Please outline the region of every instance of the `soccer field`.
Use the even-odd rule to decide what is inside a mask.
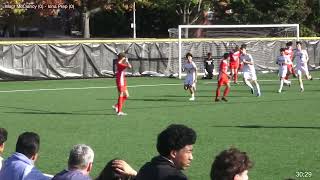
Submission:
[[[94,179],[108,161],[116,157],[127,160],[137,171],[147,161],[157,154],[155,146],[157,134],[170,124],[175,123],[181,123],[191,127],[197,131],[198,138],[194,148],[194,159],[191,166],[185,173],[193,180],[204,180],[209,179],[209,173],[213,159],[219,152],[231,146],[237,147],[247,152],[254,163],[254,168],[248,172],[251,180],[281,180],[287,178],[320,180],[320,148],[319,144],[320,126],[320,72],[311,72],[315,79],[311,81],[304,80],[305,91],[300,93],[297,79],[293,79],[292,87],[284,87],[282,94],[277,93],[279,82],[276,74],[258,75],[262,93],[261,97],[253,96],[244,84],[232,85],[228,102],[213,102],[213,95],[216,88],[216,80],[199,80],[197,88],[196,101],[192,102],[188,101],[190,95],[182,89],[183,80],[166,78],[134,77],[128,79],[130,98],[126,102],[124,110],[129,116],[117,117],[111,107],[117,101],[117,93],[114,78],[79,80],[64,80],[13,82],[1,82],[0,89],[0,126],[8,130],[9,136],[6,146],[4,157],[8,157],[15,149],[15,145],[18,135],[25,131],[33,131],[38,133],[41,138],[40,159],[36,162],[39,169],[46,173],[54,174],[66,168],[67,160],[69,151],[74,144],[83,143],[90,145],[95,151],[94,169],[91,175]],[[308,172],[312,173],[312,177],[304,178],[295,176]]]

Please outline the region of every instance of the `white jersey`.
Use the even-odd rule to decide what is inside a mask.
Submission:
[[[195,63],[193,62],[189,63],[184,64],[183,69],[187,74],[185,79],[185,83],[184,84],[192,85],[193,83],[196,78],[196,72],[197,68]]]
[[[301,65],[305,65],[308,61],[309,59],[308,54],[306,50],[296,50],[294,54],[294,59],[297,64],[297,66]]]
[[[240,62],[243,63],[243,73],[244,72],[254,72],[255,74],[255,70],[254,65],[250,64],[247,64],[242,62],[244,61],[253,62],[253,58],[252,58],[251,54],[241,54],[240,57]]]
[[[294,54],[294,59],[296,63],[296,68],[297,74],[301,76],[303,74],[304,74],[308,76],[309,76],[308,66],[307,63],[309,59],[308,54],[306,50],[296,50],[296,52]]]
[[[277,59],[277,63],[279,66],[279,77],[285,77],[287,73],[287,63],[288,65],[291,61],[288,56],[282,55],[280,56],[278,56]]]

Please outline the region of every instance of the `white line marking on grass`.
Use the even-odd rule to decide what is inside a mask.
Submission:
[[[70,88],[64,88],[40,89],[26,89],[10,90],[6,90],[0,91],[0,93],[7,93],[24,92],[30,92],[47,91],[55,91],[72,90],[79,90],[96,89],[107,89],[116,88],[116,86],[103,86],[101,87],[88,87]],[[179,84],[162,84],[144,85],[136,85],[126,86],[130,88],[143,87],[150,87],[167,86],[171,86],[184,85],[181,83]],[[258,80],[258,82],[269,82],[278,81],[280,80]],[[216,81],[212,82],[205,82],[201,84],[215,84],[218,82]],[[319,80],[320,78],[312,78],[315,80]],[[297,79],[290,79],[293,80],[299,80]]]
[[[277,82],[280,80],[259,80],[259,79],[256,81],[261,82]],[[202,84],[215,84],[218,82],[216,81],[212,82],[206,82]],[[290,81],[298,81],[297,77],[296,79],[290,79]],[[313,78],[313,80],[319,80],[320,78]],[[305,79],[302,80],[307,81]],[[230,83],[232,83],[231,81]]]
[[[103,87],[88,87],[70,88],[61,88],[43,89],[28,89],[12,90],[8,90],[0,91],[0,93],[7,93],[24,92],[29,92],[46,91],[54,91],[71,90],[79,90],[96,89],[107,89],[116,88],[116,86],[105,86]],[[138,85],[126,86],[131,88],[140,87],[149,87],[166,86],[170,86],[183,85],[181,84],[156,84],[152,85]]]

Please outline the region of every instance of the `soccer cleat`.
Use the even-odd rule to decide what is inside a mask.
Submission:
[[[189,97],[189,101],[194,101],[195,99],[195,97],[191,97],[190,99]]]
[[[226,101],[224,102],[228,102],[228,100],[224,97],[223,96],[221,100]]]
[[[117,115],[120,116],[126,116],[128,114],[123,112],[118,112]]]
[[[116,111],[114,112],[118,112],[118,107],[114,105],[111,107]]]
[[[300,92],[304,92],[304,88],[302,88],[301,87]]]
[[[261,95],[261,93],[257,93],[257,95],[255,96],[260,97]]]
[[[215,98],[215,102],[219,102],[221,100],[219,98]]]
[[[291,83],[292,82],[288,83],[288,86],[291,87]]]
[[[251,94],[254,94],[254,89],[252,87],[250,90]]]
[[[278,93],[281,93],[281,90],[279,88]]]

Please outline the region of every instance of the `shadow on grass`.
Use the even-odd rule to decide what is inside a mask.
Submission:
[[[268,128],[272,129],[274,128],[285,129],[315,129],[320,130],[320,127],[303,126],[271,126],[255,125],[241,125],[239,126],[212,126],[210,127],[225,128],[241,128],[258,129],[270,129]]]
[[[3,112],[1,113],[14,114],[27,114],[31,115],[35,114],[50,115],[115,115],[115,113],[92,113],[95,112],[99,112],[110,111],[111,109],[110,107],[110,110],[106,109],[85,110],[73,111],[68,112],[64,111],[51,111],[38,109],[24,108],[18,107],[0,106],[0,108],[17,110],[19,111],[9,112]]]
[[[264,103],[285,102],[300,101],[304,101],[307,99],[314,99],[312,98],[308,98],[286,99],[270,100],[260,99],[259,97],[259,101],[253,101],[255,100],[247,101],[242,101],[232,102],[232,98],[229,99],[229,102],[214,102],[213,100],[199,101],[188,101],[187,99],[175,100],[177,99],[172,100],[164,98],[162,99],[156,99],[150,98],[148,99],[130,99],[132,100],[151,101],[158,102],[156,101],[163,102],[169,101],[180,102],[185,102],[189,104],[169,105],[165,104],[167,105],[151,106],[149,105],[136,107],[130,106],[126,107],[126,109],[159,109],[176,108],[180,108],[196,106],[210,106],[226,105],[224,106],[235,104],[243,104]],[[73,111],[52,111],[39,109],[35,109],[19,107],[0,106],[0,108],[5,109],[13,109],[18,111],[8,112],[3,112],[1,113],[20,114],[40,114],[63,115],[114,115],[114,113],[102,113],[106,111],[108,111],[106,112],[112,111],[111,107],[106,109],[83,110]],[[93,113],[95,112],[103,112],[101,113]],[[253,97],[253,99],[258,99],[255,97]]]

